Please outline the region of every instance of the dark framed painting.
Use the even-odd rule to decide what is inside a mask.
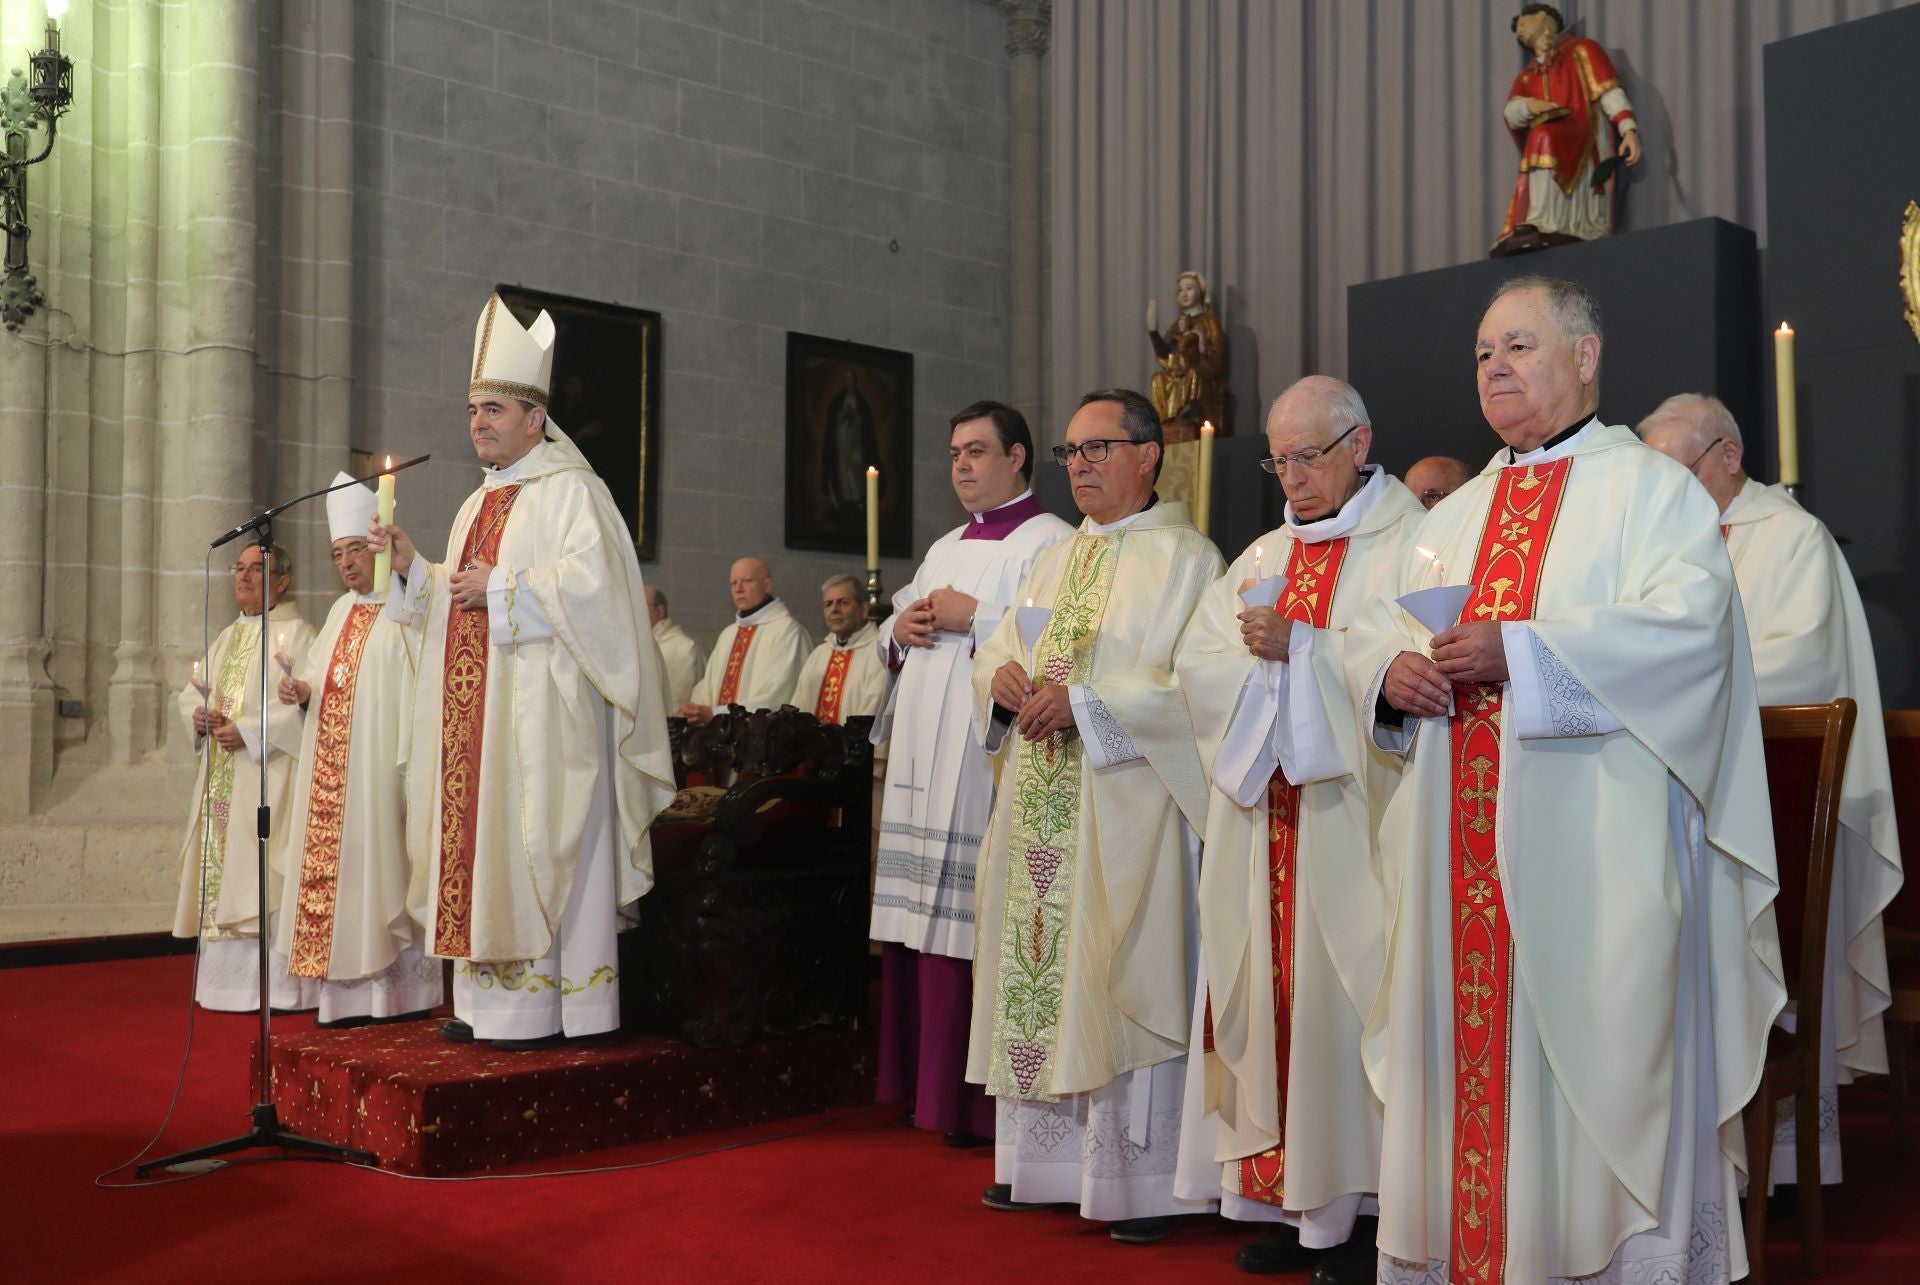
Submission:
[[[860,555],[866,552],[865,473],[870,465],[879,469],[879,545],[883,557],[912,557],[912,455],[913,365],[910,353],[789,332],[788,337],[786,395],[786,547]]]
[[[575,443],[608,486],[642,560],[653,560],[658,556],[659,430],[661,323],[660,313],[500,284],[498,294],[521,325],[530,325],[543,309],[552,317],[556,330],[548,415]]]

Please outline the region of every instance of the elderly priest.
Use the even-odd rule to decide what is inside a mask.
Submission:
[[[194,993],[202,1007],[227,1011],[257,1011],[260,997],[257,938],[260,934],[256,815],[263,764],[274,829],[270,842],[265,904],[275,913],[280,904],[295,756],[300,750],[301,728],[298,712],[269,700],[265,745],[260,742],[262,605],[267,606],[268,649],[288,657],[304,653],[315,634],[293,603],[282,600],[293,579],[285,549],[274,546],[270,564],[255,545],[241,550],[233,567],[233,591],[242,616],[221,632],[194,680],[178,694],[177,707],[200,759],[189,826],[179,859],[179,887],[173,935],[202,939]],[[317,1004],[317,985],[289,977],[285,955],[275,953],[269,961],[271,1006],[276,1009],[311,1009]]]
[[[1004,617],[974,663],[975,709],[989,749],[1003,755],[994,813],[983,852],[979,908],[980,956],[976,969],[968,1076],[999,1100],[994,1182],[983,1199],[996,1210],[1058,1202],[1076,1204],[1084,1217],[1112,1222],[1114,1239],[1143,1243],[1168,1235],[1180,1206],[1173,1192],[1197,941],[1198,834],[1206,818],[1207,786],[1173,658],[1188,617],[1224,567],[1217,549],[1190,525],[1183,504],[1158,502],[1154,492],[1163,446],[1159,417],[1146,397],[1129,390],[1099,390],[1084,397],[1057,454],[1085,518],[1076,536],[1041,555],[1020,594],[1051,613],[1030,643],[1018,611]]]
[[[1248,548],[1204,597],[1183,638],[1176,667],[1212,784],[1200,886],[1202,961],[1189,1054],[1199,1073],[1188,1076],[1177,1193],[1187,1200],[1217,1200],[1228,1218],[1280,1225],[1235,1258],[1253,1272],[1305,1271],[1347,1242],[1372,1267],[1371,1219],[1354,1238],[1356,1217],[1374,1210],[1382,1114],[1363,1067],[1360,1039],[1383,973],[1386,906],[1370,810],[1398,781],[1400,761],[1383,751],[1308,762],[1276,754],[1287,709],[1284,635],[1294,621],[1302,642],[1316,629],[1344,629],[1398,572],[1426,510],[1409,488],[1367,460],[1374,441],[1367,409],[1355,389],[1337,379],[1310,375],[1281,394],[1268,416],[1269,460],[1287,496],[1284,524]]]
[[[811,711],[821,723],[844,723],[848,717],[875,715],[885,692],[887,673],[875,650],[876,628],[867,621],[863,592],[854,577],[843,574],[830,577],[822,586],[824,622],[829,633],[806,660],[789,702],[798,709]]]
[[[765,561],[752,556],[737,559],[730,569],[729,588],[737,618],[722,631],[689,703],[679,711],[694,724],[705,724],[714,714],[736,703],[750,710],[776,709],[789,702],[812,645],[810,636],[773,592],[774,578]]]
[[[895,611],[875,650],[891,677],[873,737],[888,743],[870,936],[883,944],[878,1101],[909,1103],[916,1128],[941,1132],[949,1145],[985,1145],[994,1132],[993,1103],[965,1074],[973,985],[975,886],[979,848],[993,806],[993,763],[980,747],[973,721],[972,673],[975,651],[1014,606],[1021,585],[1040,553],[1074,531],[1043,508],[1031,490],[1033,443],[1025,416],[1003,403],[982,400],[962,408],[949,421],[950,480],[969,520],[933,543],[911,581],[893,596]]]
[[[570,439],[545,415],[555,327],[544,311],[528,329],[493,295],[477,323],[468,407],[469,433],[486,476],[454,518],[446,561],[430,565],[400,528],[374,526],[373,547],[392,541],[394,575],[386,610],[413,633],[421,660],[408,752],[408,846],[419,876],[413,908],[427,926],[430,953],[454,960],[454,1018],[441,1031],[449,1040],[487,1039],[517,1050],[614,1029],[619,1021],[616,909],[645,893],[653,881],[648,827],[673,792],[660,655],[648,632],[642,580],[631,539],[606,487]]]
[[[275,948],[288,957],[291,976],[320,982],[318,1021],[323,1026],[359,1025],[372,1020],[419,1016],[442,1000],[442,964],[425,956],[420,926],[407,910],[411,871],[405,841],[405,788],[395,769],[410,713],[415,671],[405,631],[382,613],[383,599],[373,593],[374,559],[367,533],[376,511],[375,494],[362,485],[349,485],[326,496],[333,560],[347,591],[335,601],[314,643],[300,653],[279,685],[279,700],[304,712],[305,724],[288,822],[289,855],[283,902],[275,922]],[[341,472],[334,484],[353,482]]]
[[[646,590],[653,637],[660,650],[664,669],[669,713],[677,713],[689,702],[695,685],[704,671],[705,662],[698,645],[677,622],[670,618],[667,598],[663,591],[651,585]]]
[[[1733,574],[1706,493],[1678,466],[1597,417],[1602,340],[1597,305],[1580,285],[1523,276],[1503,284],[1482,319],[1474,347],[1482,414],[1506,444],[1474,480],[1429,512],[1394,582],[1344,632],[1314,630],[1290,656],[1291,753],[1335,752],[1352,764],[1376,747],[1407,754],[1406,773],[1379,817],[1379,846],[1391,905],[1384,984],[1363,1044],[1368,1073],[1385,1104],[1379,1198],[1380,1280],[1526,1283],[1583,1278],[1723,1282],[1746,1271],[1734,1192],[1745,1159],[1739,1124],[1785,996],[1772,905],[1777,886],[1755,685]],[[1394,597],[1436,586],[1458,586],[1450,607]],[[1323,1279],[1374,1279],[1351,1264]]]
[[[1828,702],[1850,696],[1860,708],[1845,769],[1828,938],[1826,1029],[1821,1052],[1821,1170],[1824,1183],[1841,1181],[1837,1088],[1860,1073],[1885,1073],[1888,1068],[1882,1017],[1890,998],[1881,914],[1903,881],[1876,664],[1858,590],[1841,550],[1825,526],[1778,487],[1763,486],[1744,473],[1742,432],[1722,402],[1709,396],[1682,394],[1667,399],[1638,426],[1644,441],[1690,468],[1713,498],[1746,613],[1760,700],[1766,705]],[[1771,1171],[1775,1181],[1794,1181],[1794,1120],[1791,1114],[1780,1123]]]

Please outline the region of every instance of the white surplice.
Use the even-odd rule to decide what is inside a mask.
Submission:
[[[455,960],[455,1011],[483,1039],[592,1034],[618,1026],[617,908],[647,892],[653,880],[649,825],[674,794],[660,653],[646,634],[645,591],[630,537],[605,485],[566,435],[549,422],[547,439],[510,467],[489,471],[453,521],[446,563],[417,558],[406,581],[395,575],[385,611],[418,636],[419,676],[403,762],[408,784],[408,846],[415,877],[409,907],[426,928],[428,950]],[[488,492],[511,485],[522,488],[505,523],[487,594],[489,646],[478,770],[467,953],[440,950],[442,731],[451,575]]]
[[[694,639],[670,618],[652,624],[652,633],[663,659],[668,715],[675,715],[691,700],[693,691],[704,671],[705,659]]]
[[[722,704],[719,699],[736,636],[742,627],[753,627],[731,704],[738,704],[749,710],[775,710],[788,703],[812,645],[810,636],[777,597],[723,628],[692,695],[693,703],[717,708]]]
[[[1208,1074],[1189,1077],[1177,1192],[1183,1199],[1217,1199],[1228,1218],[1294,1223],[1309,1249],[1344,1243],[1378,1183],[1381,1108],[1365,1073],[1360,1047],[1364,1025],[1379,990],[1385,953],[1386,907],[1369,803],[1382,804],[1400,776],[1400,760],[1382,751],[1370,752],[1358,774],[1336,756],[1285,763],[1287,779],[1299,787],[1293,893],[1290,1067],[1276,1065],[1268,784],[1281,761],[1291,665],[1255,660],[1240,633],[1241,583],[1262,574],[1286,577],[1296,546],[1347,540],[1336,577],[1297,585],[1302,596],[1331,594],[1327,628],[1344,629],[1399,571],[1426,510],[1405,486],[1376,467],[1339,512],[1311,523],[1288,521],[1249,546],[1205,596],[1183,639],[1177,666],[1211,785],[1200,893],[1202,958],[1196,1008],[1211,1002],[1214,1052],[1202,1053],[1203,1013],[1195,1012],[1189,1057]],[[1271,1149],[1284,1151],[1284,1208],[1240,1195],[1237,1161]],[[1297,623],[1293,634],[1304,643],[1311,630]]]
[[[975,947],[975,881],[980,845],[993,805],[993,764],[980,747],[973,714],[973,660],[978,644],[993,634],[1041,552],[1073,534],[1074,527],[1042,511],[999,539],[964,539],[965,525],[936,540],[910,581],[892,596],[895,613],[939,588],[950,587],[977,599],[978,609],[967,633],[936,631],[932,646],[901,649],[884,628],[874,642],[875,657],[890,676],[873,733],[873,743],[889,745],[880,815],[880,838],[870,935],[875,941],[899,943],[918,951],[962,959],[973,959]]]
[[[868,622],[849,635],[844,642],[829,634],[808,656],[788,702],[804,712],[811,713],[816,709],[829,665],[836,654],[849,653],[848,667],[838,707],[838,722],[844,723],[849,717],[877,715],[890,677],[875,645],[878,629]]]
[[[1189,524],[1184,504],[1159,503],[1110,525],[1084,520],[1077,536],[1042,553],[1019,593],[1041,607],[1055,606],[1083,537],[1119,537],[1118,557],[1086,680],[1068,687],[1082,754],[1073,888],[1061,961],[1055,1039],[1031,1094],[996,1094],[995,1178],[1019,1201],[1071,1201],[1089,1218],[1109,1221],[1198,1211],[1209,1206],[1180,1202],[1174,1193],[1189,1022],[1198,948],[1198,835],[1205,818],[1207,783],[1173,661],[1194,606],[1224,569],[1218,550]],[[997,1075],[1005,978],[1018,972],[1016,934],[1005,933],[1010,878],[1027,879],[1032,866],[1013,852],[1015,758],[1025,743],[989,695],[993,674],[1011,660],[1032,671],[1034,656],[1010,612],[978,651],[973,671],[975,717],[990,751],[1001,754],[1000,785],[980,866],[979,931],[967,1080],[991,1086]]]
[[[415,668],[406,631],[382,614],[383,597],[346,593],[337,598],[315,641],[295,659],[293,677],[310,687],[289,818],[287,869],[275,925],[275,949],[293,961],[302,958],[295,945],[305,915],[330,926],[319,1004],[320,1021],[403,1015],[434,1007],[442,999],[442,964],[425,958],[421,927],[409,912],[407,901],[412,875],[406,845],[405,784],[399,772],[400,747],[411,713]],[[328,752],[317,744],[330,677],[336,685],[350,681],[352,711],[345,747],[329,751],[344,762],[346,782],[337,835],[314,815],[312,788],[315,772]],[[339,642],[356,608],[372,617],[355,668],[334,673]],[[333,868],[331,897],[326,892],[328,867]]]
[[[1734,1193],[1745,1159],[1739,1116],[1757,1084],[1768,1031],[1785,1000],[1771,904],[1777,887],[1755,688],[1737,592],[1707,498],[1682,467],[1642,446],[1628,430],[1591,421],[1568,439],[1516,460],[1507,451],[1431,512],[1415,537],[1459,583],[1471,575],[1501,470],[1572,460],[1542,566],[1532,619],[1501,625],[1508,666],[1495,832],[1497,867],[1511,931],[1504,1280],[1513,1285],[1563,1279],[1725,1281],[1746,1271]],[[1378,721],[1376,704],[1385,668],[1400,650],[1424,652],[1431,635],[1384,596],[1344,633],[1316,633],[1293,664],[1314,666],[1314,683],[1289,687],[1290,701],[1324,704],[1319,718],[1297,712],[1289,727],[1305,738],[1324,728],[1345,757],[1370,744],[1409,755],[1405,776],[1380,817],[1380,849],[1392,910],[1385,983],[1364,1040],[1367,1069],[1385,1103],[1379,1236],[1383,1281],[1442,1279],[1453,1235],[1455,1072],[1450,824],[1457,807],[1445,720]],[[1418,555],[1404,561],[1395,595],[1432,585],[1434,563]]]
[[[230,755],[211,737],[193,737],[200,758],[187,831],[179,858],[179,884],[173,935],[203,938],[195,996],[204,1007],[226,1011],[256,1011],[259,1001],[257,948],[259,895],[255,816],[260,802],[260,765],[264,757],[273,829],[269,842],[267,906],[278,908],[286,866],[292,785],[301,732],[300,718],[269,695],[266,748],[263,756],[258,721],[261,676],[260,617],[243,615],[221,632],[204,664],[208,699],[189,683],[178,694],[176,706],[190,737],[194,712],[206,704],[233,720],[245,744]],[[310,645],[314,632],[290,600],[269,610],[267,650],[273,652],[282,634],[289,660]],[[286,977],[286,958],[270,954],[271,1004],[278,1009],[312,1008],[319,990]],[[276,689],[282,673],[277,661],[269,660],[268,684]]]
[[[1860,1073],[1885,1073],[1888,1066],[1882,1016],[1890,999],[1881,915],[1903,881],[1877,671],[1864,610],[1849,566],[1828,529],[1779,488],[1748,480],[1720,518],[1748,621],[1757,684],[1762,705],[1822,703],[1851,696],[1859,709],[1845,769],[1828,926],[1825,999],[1827,1030],[1821,1046],[1820,1146],[1823,1183],[1842,1180],[1837,1087]],[[1788,1100],[1777,1130],[1771,1177],[1776,1182],[1794,1180],[1796,1123]]]

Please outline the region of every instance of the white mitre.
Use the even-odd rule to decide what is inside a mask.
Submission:
[[[522,327],[497,294],[491,295],[477,322],[474,346],[474,360],[469,396],[505,396],[547,408],[556,327],[544,309],[530,328]]]
[[[328,493],[326,497],[327,512],[331,542],[353,537],[365,538],[376,513],[377,498],[375,492],[363,485],[351,485]],[[344,472],[338,472],[332,481],[333,486],[354,482],[355,478]]]

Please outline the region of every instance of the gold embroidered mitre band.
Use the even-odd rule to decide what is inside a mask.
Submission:
[[[555,327],[549,315],[543,310],[530,327],[523,327],[497,295],[491,295],[477,322],[469,396],[505,396],[547,408],[552,366]]]

